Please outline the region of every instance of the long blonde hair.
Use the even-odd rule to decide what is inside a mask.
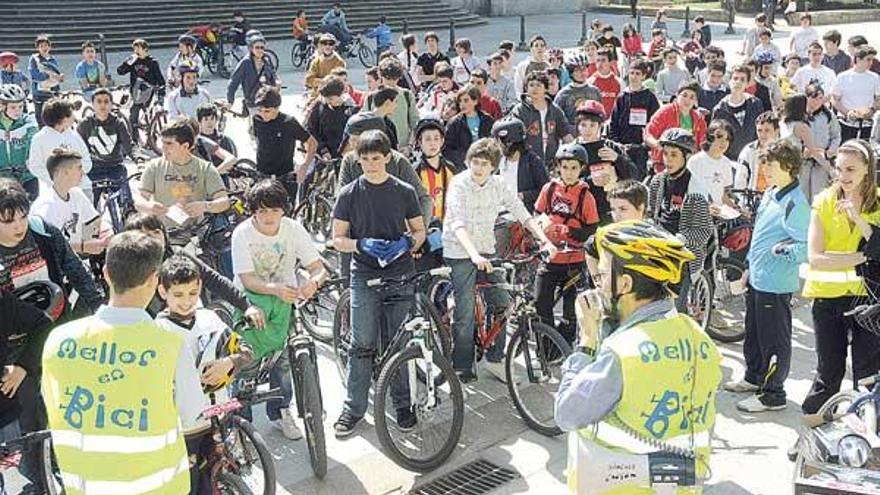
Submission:
[[[880,196],[878,198],[876,176],[876,158],[872,147],[867,141],[859,139],[850,139],[842,144],[838,149],[838,155],[843,154],[848,154],[857,156],[862,162],[866,164],[867,172],[859,188],[859,193],[862,199],[861,212],[866,213],[875,212],[880,206]],[[843,192],[838,181],[831,186],[836,196],[840,196]]]

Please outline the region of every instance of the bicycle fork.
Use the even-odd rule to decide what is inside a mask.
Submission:
[[[433,352],[427,344],[423,318],[417,318],[405,324],[405,330],[411,332],[412,338],[407,346],[418,346],[421,356],[424,361],[425,384],[426,388],[427,399],[421,407],[424,411],[429,412],[433,410],[437,405],[434,379],[435,373],[433,359]],[[418,395],[418,387],[416,361],[411,359],[407,365],[407,370],[409,387],[410,403],[411,407],[420,403]]]
[[[323,405],[323,401],[317,364],[317,356],[314,341],[304,336],[294,337],[288,347],[288,359],[290,363],[292,374],[292,381],[297,411],[299,417],[304,421],[309,413],[304,407],[302,379],[303,370],[299,369],[297,357],[303,353],[307,353],[315,371],[315,377],[317,385],[318,402]]]

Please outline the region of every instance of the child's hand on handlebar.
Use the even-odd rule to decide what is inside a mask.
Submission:
[[[471,257],[471,260],[476,266],[478,270],[483,271],[487,273],[491,273],[493,269],[491,262],[484,257],[478,254],[478,255]]]
[[[244,313],[244,317],[257,329],[263,329],[265,326],[265,317],[263,311],[259,307],[253,306],[249,306]]]

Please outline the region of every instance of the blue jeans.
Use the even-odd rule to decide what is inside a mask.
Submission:
[[[453,336],[454,340],[453,359],[453,366],[456,371],[473,371],[475,359],[475,335],[476,331],[475,312],[475,287],[478,280],[494,283],[503,282],[502,278],[494,273],[479,272],[471,259],[457,259],[445,258],[447,265],[451,268],[455,305],[453,317]],[[484,290],[484,298],[488,307],[486,312],[487,316],[503,312],[510,302],[509,294],[503,290],[494,288]],[[506,332],[502,331],[487,351],[486,358],[489,362],[499,362],[503,361]],[[494,256],[485,255],[487,259]]]
[[[266,402],[266,415],[270,421],[275,421],[281,419],[281,410],[290,406],[293,399],[293,388],[290,364],[288,358],[286,348],[282,355],[270,371],[269,376],[269,384],[271,389],[278,388],[282,396],[282,399],[273,399]],[[238,414],[249,421],[252,421],[252,411],[249,405],[239,411]],[[231,391],[234,395],[235,390]]]
[[[408,298],[402,301],[388,300],[392,296],[406,296],[413,293],[411,287],[380,291],[372,287],[367,287],[366,283],[369,277],[353,272],[351,276],[351,304],[350,308],[351,336],[347,374],[347,392],[342,411],[356,418],[364,417],[367,408],[369,392],[372,379],[374,358],[377,352],[383,351],[390,344],[412,304]],[[394,407],[398,409],[409,407],[409,388],[404,375],[400,374],[393,383],[391,390]],[[381,337],[381,350],[379,343]]]

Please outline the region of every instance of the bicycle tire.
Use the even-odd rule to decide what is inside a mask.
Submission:
[[[317,478],[322,479],[327,475],[327,465],[326,442],[324,431],[324,413],[319,383],[318,372],[312,357],[308,352],[301,352],[295,357],[294,368],[299,375],[300,397],[302,401],[301,405],[303,412],[302,422],[304,426],[306,442],[308,446],[310,460],[313,472]]]
[[[424,426],[430,415],[442,413],[451,413],[451,418],[447,418],[450,425],[446,438],[439,442],[441,446],[437,451],[423,458],[415,458],[403,452],[392,437],[391,427],[399,431],[397,427],[390,424],[387,419],[386,408],[387,395],[391,393],[390,389],[392,380],[396,379],[398,373],[413,367],[418,368],[416,364],[410,367],[410,362],[421,357],[421,349],[417,346],[407,346],[391,358],[382,369],[376,384],[374,399],[374,416],[378,438],[385,454],[400,466],[409,470],[422,473],[431,471],[444,463],[453,452],[460,438],[464,419],[464,401],[460,384],[449,361],[444,358],[436,349],[432,353],[432,360],[448,378],[445,386],[449,391],[446,400],[438,399],[439,406],[432,410],[422,409],[421,405],[415,405],[418,421],[417,426]],[[427,381],[423,375],[421,379],[415,378],[411,374],[407,382],[412,384],[419,380],[424,385]],[[426,393],[414,393],[410,391],[410,396],[426,397]],[[419,435],[409,432],[406,436],[411,438]],[[444,387],[435,387],[435,391],[442,391]]]
[[[439,342],[444,355],[448,359],[452,359],[452,329],[451,325],[453,308],[450,304],[452,301],[452,283],[450,279],[446,277],[435,277],[429,283],[425,291],[425,295],[429,303],[435,311],[440,327],[440,333],[435,335],[435,342]]]
[[[302,321],[305,331],[315,339],[325,343],[333,343],[333,316],[335,316],[335,308],[338,306],[342,290],[341,286],[338,290],[331,291],[323,290],[318,292],[317,297],[305,303],[299,310],[300,321]],[[334,313],[328,318],[323,318],[322,312],[326,312],[331,311]],[[322,325],[322,321],[326,321],[329,320],[329,325]]]
[[[228,64],[226,54],[220,54],[218,57],[216,74],[225,79],[229,79],[231,75],[231,70]]]
[[[243,479],[236,475],[226,472],[220,472],[214,477],[213,484],[213,488],[216,493],[224,495],[253,495],[253,491],[247,486]]]
[[[156,114],[150,122],[146,140],[147,138],[147,147],[160,156],[162,155],[161,145],[161,132],[167,124],[167,116],[164,111]]]
[[[688,290],[687,296],[687,307],[688,313],[700,326],[703,330],[708,332],[709,323],[711,314],[711,307],[714,295],[714,285],[706,270],[703,270],[694,277]]]
[[[41,462],[42,477],[43,487],[47,495],[58,495],[64,493],[63,485],[59,477],[56,477],[55,462],[52,445],[51,436],[41,441],[39,454]]]
[[[344,289],[340,295],[339,301],[334,314],[333,327],[333,346],[336,363],[344,384],[348,382],[346,376],[348,360],[348,354],[350,347],[351,328],[350,323],[350,299],[351,295],[349,289]]]
[[[279,70],[279,58],[276,52],[272,49],[266,48],[265,54],[269,59],[271,61],[272,65],[276,72]]]
[[[838,407],[844,405],[848,408],[862,393],[855,390],[844,390],[836,393],[826,400],[819,409],[816,414],[821,416],[830,413],[846,412],[846,410],[841,411],[837,411]]]
[[[717,259],[712,284],[713,288],[712,313],[723,317],[725,325],[715,325],[711,316],[705,329],[708,335],[715,340],[724,343],[732,343],[742,341],[745,336],[744,316],[745,312],[745,293],[733,294],[730,288],[731,281],[740,279],[746,269],[743,263],[733,258],[722,257]],[[715,304],[715,298],[720,298],[720,304]]]
[[[238,435],[237,442],[243,449],[246,448],[243,441],[245,439],[252,445],[258,459],[250,458],[255,453],[242,450],[241,452],[249,457],[243,462],[236,458],[235,461],[240,473],[253,468],[255,461],[259,461],[262,472],[262,495],[275,495],[276,491],[276,474],[274,461],[261,435],[250,422],[239,416],[235,415],[232,419],[234,429],[244,437]],[[241,477],[250,489],[250,486],[244,476]]]
[[[555,423],[553,412],[555,402],[553,394],[561,378],[561,366],[566,357],[572,353],[571,347],[555,329],[535,319],[523,322],[509,342],[505,357],[505,370],[508,390],[515,407],[522,418],[530,428],[545,436],[551,437],[560,435],[562,431]],[[526,348],[536,356],[528,356],[524,364],[528,381],[516,382],[519,374],[515,368],[518,363],[517,359],[522,353],[522,345],[527,342]],[[538,381],[552,385],[553,392],[545,394],[533,394],[535,387],[530,385],[538,385]],[[538,377],[532,367],[536,359],[543,368],[542,377]],[[550,342],[556,347],[554,355],[542,348]],[[535,334],[534,351],[530,349],[532,343],[526,340],[531,334]],[[549,369],[549,365],[558,365],[559,369],[558,374]],[[540,408],[534,408],[527,404],[532,402],[532,395]],[[551,362],[547,362],[549,353],[553,356]],[[519,385],[530,384],[520,390]]]
[[[303,64],[305,60],[305,52],[301,43],[295,42],[291,48],[291,63],[294,69],[299,69]]]
[[[365,69],[375,65],[375,56],[374,52],[371,47],[370,47],[365,44],[361,44],[358,48],[358,58],[361,63]]]

